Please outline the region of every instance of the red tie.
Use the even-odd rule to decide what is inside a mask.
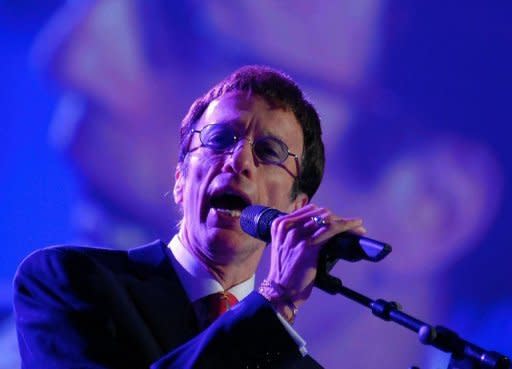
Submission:
[[[203,329],[207,327],[221,315],[232,308],[238,301],[236,297],[230,292],[219,292],[217,293],[211,294],[201,298],[193,304],[197,315],[200,328]]]

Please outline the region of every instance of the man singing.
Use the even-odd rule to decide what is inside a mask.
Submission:
[[[20,349],[24,368],[314,368],[319,366],[308,356],[304,341],[291,326],[301,305],[308,299],[314,282],[319,251],[329,238],[344,231],[365,232],[361,220],[341,218],[309,202],[321,182],[324,165],[324,151],[318,114],[299,88],[287,75],[267,67],[247,66],[235,72],[193,103],[182,123],[180,139],[181,151],[175,175],[174,198],[184,214],[177,233],[168,245],[159,241],[127,251],[69,246],[52,247],[33,253],[19,267],[15,280],[15,308]],[[276,218],[271,227],[271,265],[266,278],[254,293],[254,276],[266,244],[244,233],[240,227],[240,211],[253,203],[274,208],[289,214]]]

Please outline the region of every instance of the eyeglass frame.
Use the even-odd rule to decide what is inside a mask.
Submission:
[[[282,166],[288,157],[293,157],[295,161],[297,172],[296,176],[291,175],[296,179],[300,177],[301,169],[298,155],[289,151],[288,145],[284,141],[274,136],[268,135],[260,137],[253,142],[252,140],[248,139],[250,145],[254,156],[262,163],[267,164]],[[287,157],[280,162],[272,162],[261,160],[255,152],[254,149],[254,145],[259,141],[266,138],[270,138],[277,141],[283,145],[286,149]],[[203,142],[202,137],[202,131],[209,126],[220,125],[231,126],[227,123],[211,123],[205,125],[200,129],[191,128],[189,133],[191,136],[195,133],[199,134],[199,138],[201,143],[201,147],[206,147],[212,150],[219,152],[231,153],[232,155],[234,149],[239,142],[247,136],[239,136],[235,134],[233,138],[234,142],[230,145],[224,149],[219,149],[209,146]]]

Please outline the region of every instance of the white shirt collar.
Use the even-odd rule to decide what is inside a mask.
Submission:
[[[224,291],[221,285],[206,268],[182,243],[176,234],[171,240],[168,246],[173,256],[172,260],[173,266],[190,300],[193,301],[213,293]],[[254,274],[251,278],[227,290],[231,293],[240,301],[253,291],[255,283],[255,277]]]

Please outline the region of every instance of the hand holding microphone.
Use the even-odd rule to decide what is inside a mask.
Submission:
[[[260,206],[250,206],[242,211],[241,220],[241,226],[244,231],[271,244],[271,261],[269,274],[266,279],[264,296],[276,305],[289,306],[292,311],[305,301],[310,295],[316,275],[318,258],[321,249],[329,246],[335,236],[348,231],[353,232],[349,238],[359,237],[365,230],[360,219],[346,219],[335,216],[327,209],[310,204],[289,214],[285,214],[277,210]],[[334,249],[339,249],[339,245],[335,244]],[[344,251],[343,255],[347,257],[348,253]]]
[[[390,253],[392,249],[390,245],[386,243],[368,238],[358,234],[363,232],[350,232],[345,231],[332,237],[327,243],[326,247],[328,256],[335,259],[341,259],[353,262],[364,259],[369,261],[376,262],[381,260]],[[240,222],[242,229],[247,233],[254,237],[267,242],[271,242],[271,225],[275,219],[287,214],[275,209],[258,205],[254,205],[246,208],[242,211]],[[314,216],[310,219],[314,221],[319,225],[323,225],[327,224],[327,219],[320,216]],[[365,229],[360,227],[359,231],[363,231]]]

